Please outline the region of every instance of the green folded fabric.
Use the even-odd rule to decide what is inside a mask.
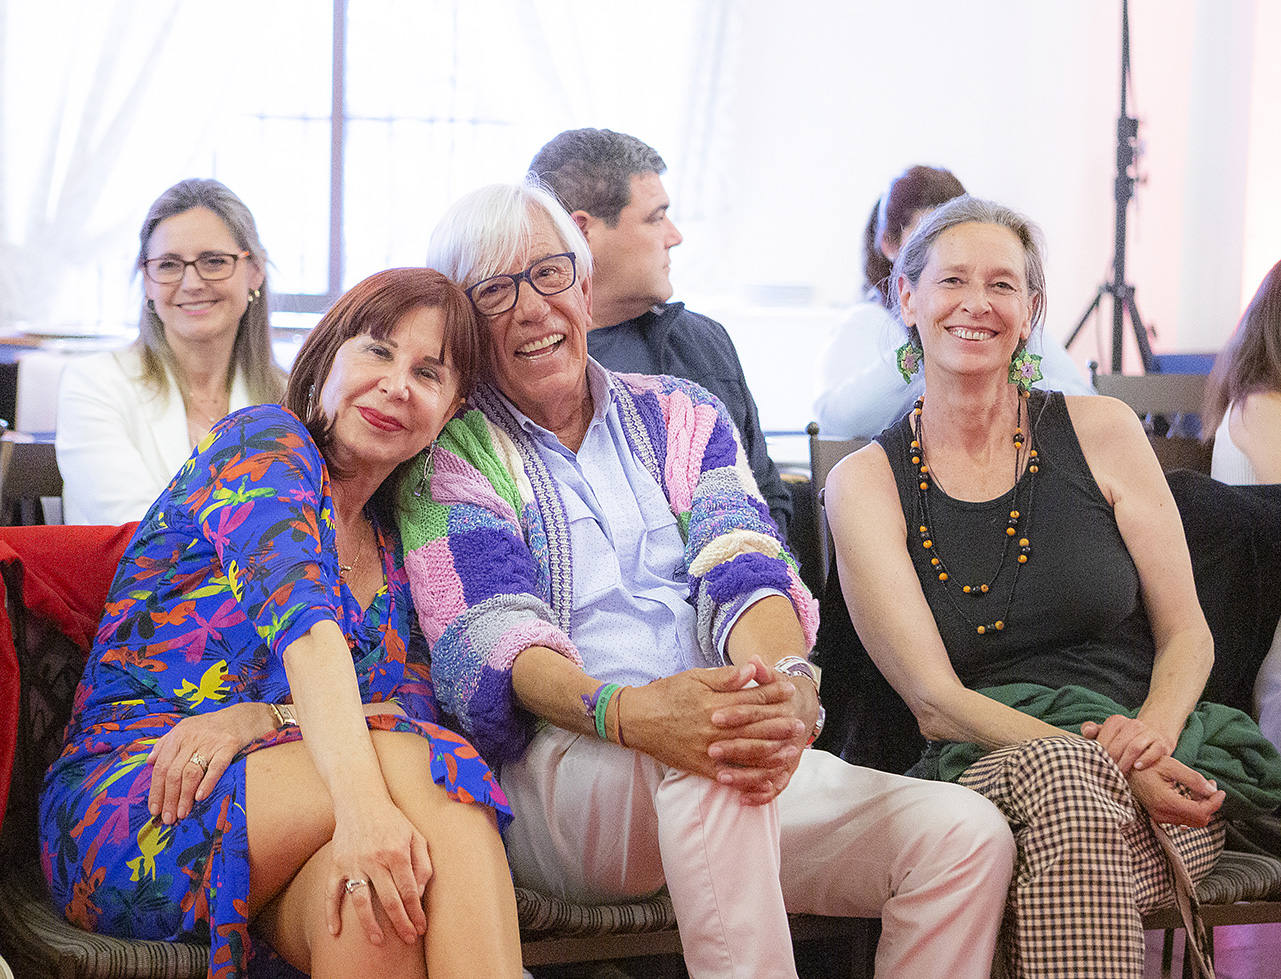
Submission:
[[[1276,811],[1281,805],[1281,756],[1249,716],[1235,708],[1203,701],[1192,711],[1172,756],[1215,782],[1227,794],[1221,813],[1227,818],[1239,818]],[[1057,689],[1026,683],[982,688],[980,693],[1070,733],[1079,735],[1084,721],[1101,722],[1114,713],[1134,718],[1138,710],[1126,708],[1105,696],[1080,686],[1070,685]],[[939,779],[954,781],[987,751],[974,743],[948,742],[942,747],[939,759]]]

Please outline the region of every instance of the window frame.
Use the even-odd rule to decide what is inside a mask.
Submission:
[[[344,190],[345,174],[347,35],[348,0],[333,0],[332,16],[330,138],[330,153],[327,292],[323,293],[273,293],[273,311],[287,313],[323,314],[341,297],[344,266],[343,229],[345,202]]]

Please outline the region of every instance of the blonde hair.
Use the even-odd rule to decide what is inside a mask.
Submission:
[[[221,219],[241,249],[249,252],[249,259],[263,271],[264,278],[257,297],[249,304],[240,321],[228,367],[226,385],[229,390],[238,371],[244,376],[251,400],[256,403],[278,402],[284,393],[286,373],[275,363],[271,348],[268,304],[267,257],[249,209],[232,191],[214,179],[193,179],[183,180],[169,188],[152,204],[139,232],[138,268],[147,258],[148,246],[155,229],[163,220],[197,208],[206,208]],[[140,315],[138,346],[142,367],[142,384],[161,397],[167,389],[166,379],[171,376],[185,401],[188,394],[187,385],[165,336],[163,324],[148,301],[144,299]]]

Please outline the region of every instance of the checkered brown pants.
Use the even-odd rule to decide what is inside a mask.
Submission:
[[[1121,771],[1097,743],[1077,738],[1051,737],[1008,746],[988,754],[964,772],[958,782],[990,798],[1008,819],[1017,842],[1018,856],[997,953],[997,975],[1043,979],[1142,979],[1145,954],[1140,914],[1172,902],[1173,883],[1166,857]],[[1195,883],[1210,872],[1223,846],[1224,824],[1219,819],[1206,828],[1165,826]]]

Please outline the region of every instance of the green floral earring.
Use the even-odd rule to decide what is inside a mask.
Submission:
[[[923,359],[923,350],[919,344],[910,339],[896,350],[896,361],[898,369],[903,378],[905,384],[910,384],[913,376],[917,374],[920,370]]]
[[[1037,381],[1042,379],[1043,375],[1040,369],[1041,356],[1029,352],[1025,346],[1021,346],[1011,358],[1008,379],[1010,383],[1018,385],[1022,390],[1026,391]]]

